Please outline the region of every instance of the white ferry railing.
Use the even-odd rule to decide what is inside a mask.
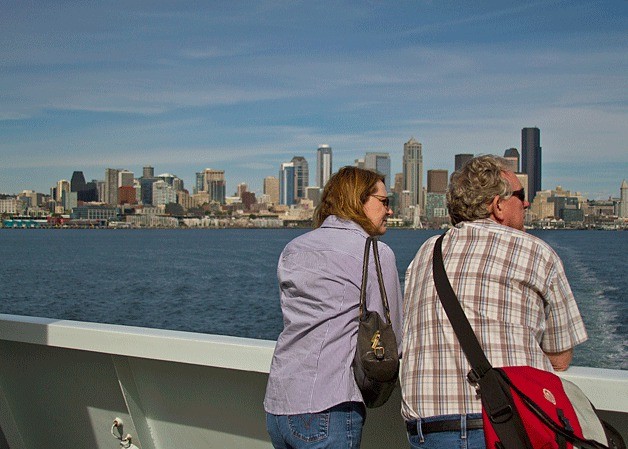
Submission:
[[[186,332],[0,314],[0,449],[65,449],[70,448],[101,449],[122,447],[112,435],[131,435],[129,446],[142,449],[183,448],[271,448],[266,432],[262,401],[275,342]],[[562,375],[580,386],[605,417],[620,431],[628,430],[628,371],[573,367]],[[408,447],[399,411],[400,395],[398,389],[386,406],[368,412],[362,448]],[[111,428],[116,417],[124,424],[120,427]]]

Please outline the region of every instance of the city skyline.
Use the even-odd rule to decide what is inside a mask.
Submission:
[[[594,200],[617,196],[620,182],[628,175],[628,142],[626,25],[628,21],[628,3],[620,1],[485,2],[472,5],[451,2],[345,3],[330,2],[304,3],[287,2],[180,4],[129,2],[57,5],[37,0],[32,2],[4,2],[0,7],[0,35],[7,44],[0,49],[0,193],[14,194],[30,188],[44,194],[61,179],[69,179],[74,171],[83,170],[86,180],[103,179],[106,168],[127,169],[139,175],[144,165],[153,165],[157,173],[170,172],[183,179],[188,190],[194,186],[196,173],[207,168],[225,170],[230,195],[242,181],[260,193],[264,177],[277,175],[281,163],[303,155],[314,168],[317,148],[323,143],[332,146],[334,171],[368,152],[391,154],[391,176],[402,171],[403,143],[413,137],[422,144],[424,175],[427,169],[454,170],[454,154],[503,154],[508,147],[521,150],[520,129],[536,127],[541,130],[543,190],[560,185]]]

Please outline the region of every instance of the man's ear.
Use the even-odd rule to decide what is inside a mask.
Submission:
[[[504,212],[500,196],[496,195],[488,206],[489,212],[492,219],[498,223],[502,223],[504,218]]]

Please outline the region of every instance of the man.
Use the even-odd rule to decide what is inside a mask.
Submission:
[[[524,189],[514,173],[506,169],[506,160],[493,156],[482,156],[473,159],[452,176],[447,195],[449,214],[455,227],[449,230],[443,241],[444,265],[453,288],[490,362],[495,366],[527,365],[546,370],[564,371],[570,364],[574,346],[586,340],[585,329],[559,257],[545,242],[524,232],[524,213],[529,204],[525,199]],[[401,373],[402,414],[406,422],[411,448],[485,448],[481,419],[481,403],[473,388],[465,379],[470,368],[436,293],[432,271],[432,254],[436,237],[432,237],[422,246],[408,268],[405,279],[403,361]]]

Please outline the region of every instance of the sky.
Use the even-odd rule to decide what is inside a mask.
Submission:
[[[228,196],[243,182],[260,194],[264,176],[278,176],[280,164],[303,155],[310,164],[310,185],[315,184],[316,150],[321,143],[332,146],[334,170],[370,152],[390,152],[393,173],[402,172],[403,144],[413,137],[423,144],[424,169],[453,169],[455,153],[502,154],[509,147],[521,148],[521,128],[538,127],[541,133],[543,189],[561,186],[595,200],[618,196],[622,180],[628,177],[628,2],[624,0],[584,1],[366,1],[107,1],[0,0],[0,193],[18,193],[28,188],[46,194],[59,179],[70,179],[74,170],[82,170],[87,180],[104,179],[104,168],[128,169],[140,177],[143,165],[153,165],[156,174],[171,173],[182,179],[191,193],[196,173],[208,168],[225,170]]]

